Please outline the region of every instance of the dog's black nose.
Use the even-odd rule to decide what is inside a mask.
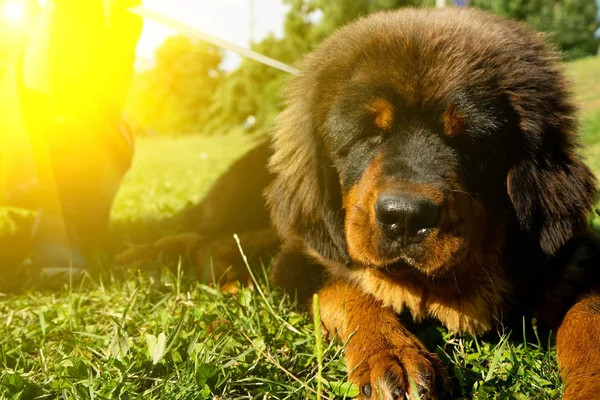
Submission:
[[[396,240],[405,237],[410,241],[414,243],[420,242],[424,237],[427,229],[435,226],[438,221],[439,207],[430,201],[426,199],[414,197],[402,194],[383,194],[378,199],[375,206],[376,218],[379,225],[385,235],[391,240]]]

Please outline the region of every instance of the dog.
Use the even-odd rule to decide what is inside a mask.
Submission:
[[[305,299],[319,294],[322,323],[328,334],[347,344],[345,354],[350,380],[359,386],[362,398],[398,399],[407,394],[435,399],[451,397],[451,385],[444,363],[401,324],[398,315],[409,315],[414,320],[436,319],[453,333],[484,334],[500,324],[519,327],[523,317],[536,318],[539,328],[557,329],[557,356],[566,383],[565,400],[600,397],[600,296],[593,294],[600,282],[600,244],[587,229],[587,221],[596,196],[596,178],[578,154],[577,115],[568,84],[563,75],[559,54],[528,26],[472,9],[435,9],[407,9],[373,14],[341,28],[303,61],[301,71],[290,80],[284,109],[277,120],[269,169],[274,177],[265,194],[272,220],[282,243],[271,272],[273,282]]]

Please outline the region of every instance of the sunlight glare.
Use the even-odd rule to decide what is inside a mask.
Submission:
[[[5,3],[3,12],[4,18],[13,21],[18,21],[23,19],[25,15],[25,5],[21,2],[14,1],[10,1]]]

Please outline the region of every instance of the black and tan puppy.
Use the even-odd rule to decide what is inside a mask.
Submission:
[[[480,334],[525,315],[537,318],[541,326],[558,328],[558,356],[567,383],[565,399],[592,399],[600,394],[600,296],[586,297],[600,281],[600,256],[596,239],[587,232],[586,223],[596,192],[595,178],[576,152],[577,137],[576,111],[556,52],[524,25],[470,9],[412,10],[373,14],[338,31],[303,62],[302,73],[292,78],[286,105],[276,129],[270,168],[276,178],[266,193],[274,222],[283,244],[272,273],[277,284],[306,296],[317,290],[321,297],[322,320],[329,333],[349,342],[345,355],[351,380],[360,386],[364,398],[403,398],[413,380],[426,399],[449,396],[446,368],[397,319],[399,313],[408,313],[416,320],[435,318],[454,332]]]

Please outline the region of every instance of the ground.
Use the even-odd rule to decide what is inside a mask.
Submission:
[[[113,211],[110,240],[89,277],[76,284],[65,284],[59,291],[32,290],[17,294],[0,294],[0,399],[113,399],[162,399],[239,398],[284,399],[315,398],[322,389],[324,398],[347,398],[357,395],[357,388],[347,384],[341,346],[320,338],[309,315],[295,310],[291,301],[267,283],[264,270],[256,276],[252,287],[224,293],[195,279],[195,273],[184,266],[166,266],[158,259],[137,268],[124,269],[112,265],[112,255],[127,243],[142,243],[165,234],[178,232],[177,213],[190,202],[199,200],[212,181],[238,156],[252,146],[252,138],[238,133],[223,137],[166,137],[140,138],[133,167],[124,182]],[[484,340],[453,336],[439,328],[428,328],[421,338],[445,359],[455,379],[455,392],[459,398],[496,399],[559,399],[562,391],[551,336],[518,337],[520,332],[501,332],[501,339]],[[568,72],[574,79],[583,114],[583,152],[596,172],[600,174],[600,57],[570,62]],[[4,217],[0,233],[9,236],[15,227]]]

